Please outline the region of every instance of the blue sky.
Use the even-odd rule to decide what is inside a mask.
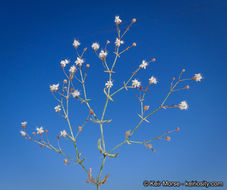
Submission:
[[[110,173],[110,179],[102,188],[103,190],[124,189],[138,190],[147,189],[142,186],[143,180],[174,180],[179,181],[190,180],[227,181],[226,122],[226,60],[227,29],[226,22],[226,2],[221,0],[201,0],[147,1],[143,0],[139,1],[49,1],[10,1],[2,1],[0,10],[1,24],[0,36],[1,40],[0,53],[1,62],[0,79],[1,87],[0,100],[2,109],[0,110],[1,136],[0,189],[9,190],[47,190],[51,189],[86,190],[94,189],[94,185],[87,185],[84,181],[88,178],[79,166],[70,164],[68,167],[64,165],[62,156],[48,150],[42,149],[36,144],[24,140],[20,135],[20,121],[28,120],[28,131],[32,132],[36,126],[42,125],[49,130],[49,137],[52,143],[56,143],[56,134],[67,127],[66,122],[53,111],[57,103],[52,96],[49,90],[49,84],[61,82],[64,78],[59,62],[63,59],[68,58],[75,61],[76,53],[72,45],[73,39],[77,38],[81,43],[82,48],[89,47],[84,60],[92,66],[88,72],[88,96],[92,99],[91,103],[100,115],[104,105],[103,87],[107,79],[101,64],[90,47],[93,41],[98,41],[103,48],[106,40],[110,40],[112,46],[116,36],[114,21],[115,15],[119,15],[123,21],[122,25],[124,29],[133,17],[138,19],[125,37],[125,44],[137,43],[137,47],[131,49],[119,59],[115,69],[117,73],[114,77],[114,89],[120,86],[138,66],[144,58],[148,60],[155,57],[157,62],[149,66],[147,70],[141,72],[135,77],[144,84],[151,75],[157,76],[159,84],[153,87],[145,102],[153,110],[159,105],[168,92],[169,85],[172,77],[177,75],[182,69],[186,68],[185,77],[191,77],[195,73],[201,72],[205,78],[201,83],[189,82],[190,90],[177,92],[168,99],[167,104],[176,104],[183,100],[189,102],[189,108],[186,112],[178,109],[161,110],[150,118],[151,124],[140,126],[133,140],[143,140],[150,137],[156,137],[166,131],[180,127],[180,132],[171,134],[171,142],[156,141],[152,144],[156,151],[152,152],[141,145],[124,145],[117,152],[121,155],[115,159],[107,159],[103,174]],[[123,140],[125,131],[134,128],[138,121],[139,104],[136,98],[136,89],[128,92],[123,91],[116,96],[114,102],[109,104],[109,109],[106,114],[106,119],[113,118],[112,122],[104,127],[104,131],[108,150]],[[99,127],[90,122],[79,137],[79,149],[87,159],[86,167],[92,167],[96,177],[101,162],[101,158],[96,145],[100,134]],[[79,103],[73,103],[70,109],[73,118],[72,121],[75,128],[83,122],[87,115],[87,108]],[[63,147],[69,152],[75,150],[66,142]],[[78,90],[83,90],[78,84]],[[109,54],[113,53],[110,48]]]

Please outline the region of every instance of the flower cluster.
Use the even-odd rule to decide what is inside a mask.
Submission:
[[[75,39],[73,42],[73,45],[76,49],[79,45],[80,47],[80,42]]]
[[[95,50],[93,51],[97,51],[100,47],[100,45],[96,42],[94,43],[93,43],[91,47]]]
[[[121,44],[125,43],[123,41],[118,38],[116,38],[115,44],[118,48]]]
[[[140,64],[140,68],[146,69],[146,68],[148,65],[148,63],[144,60],[143,59],[141,66]]]
[[[63,60],[60,62],[60,63],[63,68],[66,67],[67,63],[68,65],[70,61],[67,59]]]
[[[111,81],[107,81],[105,84],[105,85],[107,88],[111,88],[113,86],[113,82]]]
[[[59,83],[57,84],[50,85],[50,88],[51,92],[56,91],[60,90],[59,89]]]
[[[99,56],[101,59],[105,59],[107,55],[107,52],[103,50],[101,50],[99,54]]]
[[[149,74],[150,78],[143,80],[138,80],[137,72],[146,72],[151,65],[157,60],[155,58],[140,61],[126,81],[121,81],[117,84],[122,85],[118,88],[115,84],[119,81],[115,78],[117,70],[115,66],[123,54],[133,47],[137,47],[134,41],[127,46],[127,40],[123,39],[137,19],[133,18],[127,28],[122,33],[120,25],[122,21],[119,16],[116,16],[114,21],[117,29],[117,32],[114,43],[107,40],[104,48],[97,41],[89,45],[92,52],[96,55],[98,60],[104,68],[104,73],[108,78],[103,86],[103,94],[105,98],[102,114],[100,116],[92,104],[92,100],[87,92],[87,85],[86,80],[90,66],[89,62],[85,64],[85,59],[87,48],[81,49],[81,44],[76,38],[73,42],[74,50],[76,54],[76,60],[64,59],[60,61],[61,68],[64,73],[64,78],[60,84],[59,83],[50,85],[50,90],[57,103],[53,110],[62,118],[66,121],[68,129],[59,131],[56,137],[57,141],[56,147],[48,140],[48,130],[42,126],[38,127],[33,131],[31,137],[26,130],[27,126],[27,121],[21,122],[21,128],[20,133],[25,139],[30,140],[36,143],[41,147],[45,147],[64,156],[64,164],[68,165],[71,161],[81,166],[88,176],[87,182],[97,185],[97,189],[106,182],[109,176],[108,174],[101,180],[101,175],[106,158],[116,158],[119,154],[115,151],[120,147],[126,144],[142,144],[148,149],[154,151],[155,147],[154,140],[171,141],[170,133],[179,131],[179,127],[158,136],[154,138],[142,140],[135,139],[134,134],[141,125],[150,123],[149,118],[155,113],[161,109],[167,110],[171,108],[183,110],[188,110],[188,104],[185,100],[177,104],[167,104],[169,96],[173,94],[177,91],[189,89],[189,84],[184,82],[194,81],[199,82],[204,78],[200,73],[194,75],[188,78],[181,78],[186,69],[182,70],[177,79],[173,76],[168,93],[155,108],[155,104],[149,105],[151,101],[146,99],[147,95],[159,82],[155,76]],[[113,120],[110,118],[106,118],[106,111],[109,105],[109,102],[113,102],[116,96],[120,91],[129,92],[127,91],[134,90],[139,101],[139,112],[135,114],[139,120],[138,124],[133,128],[129,129],[123,134],[124,140],[110,150],[106,145],[103,129],[103,125],[107,125]],[[87,169],[85,158],[82,157],[78,145],[79,141],[78,137],[81,133],[85,132],[84,128],[88,122],[92,123],[99,126],[100,134],[97,144],[97,149],[102,156],[103,161],[97,178],[92,177],[92,169]],[[84,122],[77,125],[71,123],[71,116],[69,106],[70,101],[79,101],[81,106],[85,106],[87,110],[87,115]],[[61,143],[67,140],[72,143],[76,151],[71,155],[65,153]],[[110,46],[114,49],[113,57],[115,58],[111,61],[111,55]],[[82,113],[79,117],[83,118]],[[109,51],[110,56],[107,56]]]

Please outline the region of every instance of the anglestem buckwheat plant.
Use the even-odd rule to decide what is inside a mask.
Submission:
[[[178,104],[168,105],[166,102],[169,96],[177,91],[189,89],[189,85],[186,85],[182,88],[176,88],[181,83],[191,80],[198,82],[203,78],[200,73],[190,78],[181,78],[186,69],[182,70],[177,79],[173,77],[168,94],[166,96],[157,108],[150,111],[150,105],[144,105],[144,100],[147,93],[149,93],[149,87],[158,83],[158,81],[153,75],[149,79],[145,89],[140,82],[135,77],[140,70],[146,69],[150,64],[155,62],[156,58],[152,58],[149,62],[144,60],[120,88],[112,92],[111,91],[114,85],[113,78],[115,72],[114,69],[117,62],[121,55],[131,48],[136,46],[135,42],[125,48],[121,49],[124,43],[123,38],[125,35],[136,21],[135,17],[126,29],[122,35],[119,26],[122,22],[119,16],[114,17],[117,30],[117,36],[114,43],[115,49],[114,53],[115,57],[111,65],[107,61],[107,50],[110,40],[106,41],[105,47],[98,53],[100,47],[99,43],[95,42],[91,46],[98,58],[102,63],[105,70],[104,71],[108,76],[108,81],[106,81],[103,91],[106,96],[104,107],[101,116],[98,116],[90,104],[91,99],[88,98],[86,88],[86,79],[87,75],[86,71],[90,66],[89,64],[85,64],[83,57],[88,48],[83,49],[82,53],[79,53],[79,47],[81,43],[75,39],[73,43],[77,54],[77,58],[67,72],[65,69],[70,63],[69,59],[62,60],[60,64],[66,77],[63,81],[61,86],[57,84],[50,85],[50,91],[58,103],[54,108],[55,112],[67,121],[69,133],[65,130],[61,131],[57,138],[57,146],[53,146],[48,139],[48,131],[41,126],[36,128],[36,132],[32,132],[32,136],[29,135],[26,130],[27,122],[25,121],[21,123],[22,129],[20,132],[23,137],[34,142],[38,143],[41,147],[45,147],[58,153],[62,154],[65,158],[63,163],[67,164],[71,161],[80,165],[87,174],[88,176],[87,183],[91,183],[95,184],[98,190],[100,189],[100,185],[105,183],[110,175],[107,174],[101,179],[104,164],[107,158],[116,158],[119,154],[114,152],[120,147],[125,144],[141,144],[149,149],[154,150],[151,142],[157,140],[163,140],[170,141],[170,137],[169,134],[175,131],[179,131],[179,128],[166,132],[156,138],[140,141],[131,139],[134,134],[144,121],[148,123],[151,115],[162,109],[175,108],[182,110],[188,109],[188,105],[186,101],[183,101]],[[141,110],[138,116],[140,120],[136,126],[130,130],[126,131],[124,140],[111,149],[107,149],[104,136],[103,125],[112,121],[113,120],[105,120],[105,115],[109,102],[110,101],[114,101],[113,97],[119,92],[123,90],[127,91],[132,88],[138,90],[139,94],[137,96]],[[97,146],[99,151],[102,156],[102,163],[96,179],[92,176],[92,168],[87,169],[84,164],[86,158],[82,158],[78,148],[78,143],[77,138],[83,129],[87,122],[92,122],[100,126],[100,138],[98,139]],[[88,115],[84,123],[79,126],[76,133],[71,125],[69,114],[69,99],[72,98],[86,105],[88,109]],[[72,141],[77,156],[73,157],[65,153],[61,147],[60,139]],[[74,82],[76,79],[81,85],[82,89],[81,91],[75,88]]]

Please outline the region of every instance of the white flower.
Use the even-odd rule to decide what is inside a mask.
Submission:
[[[186,101],[182,101],[178,106],[179,109],[184,110],[188,109],[188,105]]]
[[[93,43],[91,47],[96,51],[100,48],[100,45],[96,42],[94,43]]]
[[[62,67],[65,67],[70,61],[67,59],[63,60],[62,59],[60,63]]]
[[[69,72],[72,74],[76,72],[76,68],[73,64],[73,66],[71,66]]]
[[[105,85],[107,88],[111,88],[113,86],[113,82],[109,80],[109,81],[106,82]]]
[[[137,88],[141,86],[141,81],[140,83],[137,79],[133,79],[135,80],[132,80],[132,86],[135,88]]]
[[[141,66],[140,64],[140,68],[146,69],[146,68],[148,65],[148,63],[144,60],[143,59]]]
[[[99,56],[102,60],[103,59],[107,56],[107,52],[105,51],[104,53],[104,50],[101,50],[99,54]]]
[[[75,39],[73,43],[73,45],[76,49],[80,44],[80,42]]]
[[[60,131],[60,136],[65,137],[66,137],[67,133],[64,129],[63,131]]]
[[[123,21],[118,17],[120,16],[115,16],[115,23],[117,24],[119,24]]]
[[[41,135],[45,132],[44,131],[43,127],[38,128],[37,126],[36,131],[37,129],[37,134]]]
[[[84,62],[84,60],[78,57],[77,58],[76,62],[75,60],[76,65],[82,66],[82,65]]]
[[[149,80],[149,84],[157,84],[158,81],[157,80],[153,75]]]
[[[25,137],[26,136],[26,132],[24,131],[20,131],[21,135]]]
[[[197,74],[195,74],[193,78],[196,82],[200,82],[203,78],[201,74],[199,73]]]
[[[77,90],[75,90],[72,94],[73,97],[76,98],[80,96],[80,92]]]
[[[50,89],[53,93],[53,91],[58,91],[59,89],[59,83],[57,84],[50,85]]]
[[[27,123],[27,121],[23,121],[25,122],[21,122],[21,125],[24,129],[26,127]]]
[[[57,113],[61,111],[61,106],[59,105],[55,106],[54,108]]]
[[[117,38],[116,39],[115,44],[118,48],[121,44],[125,43],[123,41]]]

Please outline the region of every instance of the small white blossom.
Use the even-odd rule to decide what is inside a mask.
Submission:
[[[75,90],[72,94],[73,97],[76,98],[80,96],[80,92],[77,90]]]
[[[195,74],[193,78],[196,82],[200,82],[203,78],[201,74],[199,73],[197,74]]]
[[[27,121],[23,121],[25,122],[21,122],[21,125],[24,129],[26,127],[27,123]]]
[[[123,41],[117,38],[116,39],[115,44],[118,48],[121,44],[125,43]]]
[[[64,67],[68,64],[69,64],[70,61],[67,59],[63,60],[62,59],[60,63],[62,67]]]
[[[115,16],[115,22],[116,24],[120,24],[122,21],[119,16]]]
[[[140,64],[140,68],[146,69],[146,68],[148,65],[148,63],[144,60],[143,59],[141,66]]]
[[[63,131],[60,131],[60,136],[65,137],[66,137],[67,133],[64,129]]]
[[[25,137],[26,136],[26,132],[24,131],[20,131],[21,135]]]
[[[93,43],[91,47],[96,51],[100,48],[100,45],[96,42],[94,43]]]
[[[54,108],[57,113],[61,111],[61,106],[59,105],[55,106]]]
[[[80,44],[80,42],[75,39],[73,43],[73,45],[76,49]]]
[[[37,129],[37,134],[41,135],[45,132],[44,131],[43,127],[38,128],[37,126],[36,131]]]
[[[82,66],[82,65],[84,62],[84,60],[78,57],[77,58],[76,62],[75,60],[76,65]]]
[[[157,84],[158,81],[157,80],[153,75],[149,80],[149,84]]]
[[[102,60],[103,59],[107,56],[107,52],[103,50],[101,50],[99,54],[99,56]]]
[[[72,75],[73,74],[76,72],[76,67],[74,65],[70,67],[69,71]]]
[[[188,105],[186,101],[183,101],[178,105],[179,109],[184,110],[188,109]]]
[[[135,88],[137,88],[141,86],[141,81],[140,83],[137,79],[133,79],[135,80],[132,80],[132,86]]]
[[[53,93],[53,91],[58,91],[59,89],[59,83],[57,84],[50,85],[50,89]]]
[[[109,80],[109,81],[106,82],[105,85],[107,88],[111,88],[113,86],[113,82]]]

